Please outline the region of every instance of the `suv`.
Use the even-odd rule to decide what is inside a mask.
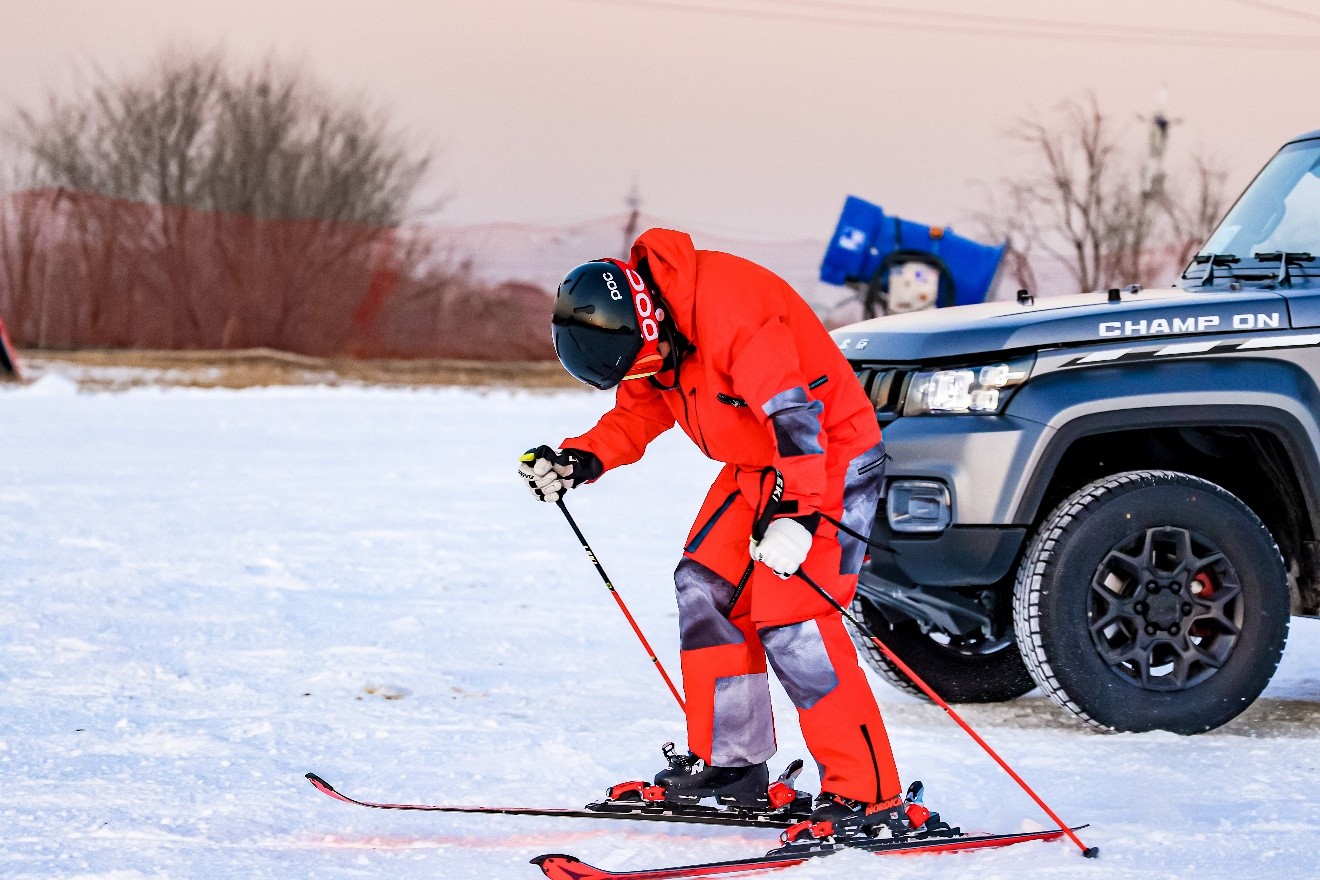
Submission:
[[[1058,705],[1101,730],[1200,732],[1222,725],[1248,707],[1269,682],[1284,649],[1290,614],[1320,617],[1320,136],[1318,130],[1287,143],[1258,175],[1172,289],[1123,290],[978,305],[881,317],[833,333],[875,406],[892,459],[854,609],[906,663],[951,702],[1009,701],[1038,686]],[[916,693],[910,682],[866,642],[858,641],[872,664],[895,685]]]

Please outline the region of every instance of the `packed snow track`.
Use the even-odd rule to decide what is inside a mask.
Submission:
[[[555,507],[535,503],[515,471],[521,451],[583,429],[611,402],[610,394],[296,388],[237,391],[166,389],[86,395],[55,373],[32,385],[0,392],[0,875],[9,878],[454,879],[539,877],[528,857],[564,851],[619,869],[756,856],[775,845],[774,831],[372,811],[333,801],[311,789],[302,774],[315,770],[357,796],[385,801],[575,807],[600,797],[609,784],[655,771],[663,741],[684,739],[679,713]],[[965,708],[965,714],[1070,823],[1091,822],[1085,839],[1103,850],[1100,861],[1083,860],[1072,845],[1031,843],[1010,850],[886,860],[851,852],[793,869],[794,877],[991,878],[1312,877],[1320,809],[1320,622],[1295,619],[1287,656],[1267,693],[1250,711],[1220,730],[1190,739],[1165,733],[1107,736],[1081,728],[1036,692],[1013,703]],[[676,616],[669,573],[715,467],[676,434],[661,438],[645,461],[568,495],[569,506],[667,666],[677,671]],[[1049,821],[939,710],[874,680],[905,781],[924,779],[929,805],[966,830],[1011,832]],[[790,702],[776,689],[780,750],[771,769],[804,752]]]

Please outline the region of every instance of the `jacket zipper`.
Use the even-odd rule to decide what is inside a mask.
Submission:
[[[676,374],[675,379],[683,405],[685,417],[685,421],[695,429],[698,444],[706,456],[713,459],[704,438],[704,434],[698,420],[693,418],[692,413],[696,408],[696,391],[695,387],[691,389],[690,393],[693,399],[692,404],[692,410],[689,410],[688,401],[689,392],[684,387],[681,380],[681,375]]]
[[[868,750],[876,780],[876,790],[875,803],[879,803],[883,801],[882,784],[874,747],[871,737],[866,725],[862,724],[860,729]]]
[[[694,553],[704,541],[717,522],[732,504],[739,494],[739,490],[734,490],[703,525],[690,542],[684,549],[684,553]]]

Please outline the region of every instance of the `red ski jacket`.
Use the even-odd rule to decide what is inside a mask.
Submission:
[[[607,470],[637,461],[653,439],[677,423],[707,457],[738,467],[738,487],[753,505],[761,503],[761,470],[772,465],[784,475],[785,486],[780,515],[803,516],[820,511],[828,473],[841,479],[852,459],[881,441],[874,409],[838,347],[808,305],[787,283],[763,267],[730,254],[695,249],[689,234],[655,228],[642,234],[632,248],[632,264],[646,258],[658,290],[678,329],[694,347],[681,361],[676,377],[658,376],[676,387],[667,391],[650,378],[625,380],[616,388],[616,404],[588,433],[563,440],[562,445],[595,453]]]

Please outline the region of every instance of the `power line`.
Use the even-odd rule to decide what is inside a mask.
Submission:
[[[760,0],[758,2],[790,7],[824,9],[863,14],[863,19],[829,17],[844,23],[861,24],[873,22],[873,26],[891,25],[895,27],[980,34],[1058,38],[1078,38],[1094,41],[1112,41],[1115,35],[1121,34],[1141,42],[1167,42],[1177,46],[1204,41],[1236,45],[1266,43],[1277,45],[1281,40],[1300,48],[1314,49],[1314,42],[1294,35],[1248,33],[1177,28],[1156,28],[1139,26],[1005,16],[960,12],[944,12],[912,8],[841,2],[837,0]],[[786,14],[765,10],[725,7],[722,11],[745,14],[751,17],[780,17]],[[912,23],[885,21],[890,17],[934,20],[937,24],[920,26]],[[641,5],[653,5],[661,0],[642,0]],[[715,7],[688,7],[702,11]],[[759,0],[743,0],[754,5]],[[1061,30],[1079,33],[1055,33]],[[667,6],[678,7],[677,2]]]
[[[969,12],[939,11],[909,7],[846,2],[838,0],[742,0],[750,4],[767,3],[779,6],[816,8],[858,13],[865,15],[907,17],[945,22],[952,21],[976,22],[996,26],[1019,26],[1080,31],[1090,33],[1100,30],[1132,35],[1186,38],[1233,39],[1296,39],[1298,35],[1266,34],[1181,28],[1155,27],[1121,24],[982,14]],[[1282,10],[1279,6],[1259,0],[1229,0],[1236,2]],[[1297,13],[1320,22],[1320,15],[1312,16],[1305,13]]]
[[[949,23],[904,20],[881,13],[860,17],[757,9],[746,7],[688,3],[671,0],[577,0],[583,2],[626,8],[682,12],[709,16],[840,25],[890,31],[902,30],[1016,38],[1170,46],[1189,48],[1262,48],[1274,50],[1316,51],[1316,40],[1295,35],[1202,31],[1186,36],[1139,28],[1131,33],[1103,33],[1097,32],[1111,26],[1097,24],[1084,30],[1073,31],[1045,26],[1030,27],[1026,26],[1001,27],[983,24],[958,24],[953,14]],[[812,0],[798,0],[799,4]]]
[[[1234,4],[1260,9],[1277,14],[1312,22],[1320,22],[1320,14],[1307,12],[1286,6],[1261,0],[1227,0]]]

